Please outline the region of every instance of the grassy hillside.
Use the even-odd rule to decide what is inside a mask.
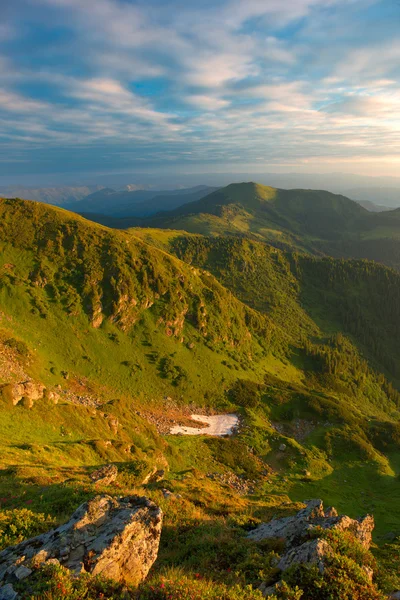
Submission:
[[[400,397],[397,391],[400,276],[392,270],[368,262],[322,259],[283,251],[258,241],[235,237],[206,237],[165,230],[114,231],[60,209],[21,200],[0,200],[0,546],[6,546],[63,520],[81,501],[102,490],[114,494],[147,494],[164,508],[166,515],[160,555],[142,598],[167,598],[192,598],[256,599],[259,595],[247,587],[274,578],[273,559],[276,550],[245,542],[244,533],[261,520],[292,513],[305,497],[320,497],[352,516],[371,511],[376,515],[380,558],[385,567],[379,583],[387,592],[400,583],[389,558],[397,543],[385,548],[385,534],[400,535],[399,487]],[[230,439],[167,435],[172,421],[184,423],[192,410],[235,411],[242,417],[240,431]],[[45,384],[46,394],[31,406],[25,400],[13,406],[10,384],[28,379]],[[116,485],[103,489],[90,482],[89,474],[97,465],[113,462],[120,468]],[[155,466],[165,468],[165,481],[143,486],[143,477]],[[270,187],[251,200],[256,211],[275,202]],[[173,491],[172,500],[164,498],[162,487]],[[54,573],[45,585],[60,581]],[[152,596],[155,585],[161,594]],[[62,585],[78,585],[64,580]]]

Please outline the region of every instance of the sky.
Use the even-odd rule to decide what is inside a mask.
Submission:
[[[0,0],[0,176],[23,178],[39,174],[50,175],[127,172],[135,173],[279,172],[342,172],[395,176],[400,174],[400,0],[12,0]]]

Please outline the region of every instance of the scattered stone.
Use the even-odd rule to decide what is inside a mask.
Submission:
[[[18,596],[17,592],[16,592],[11,584],[7,584],[0,588],[0,600],[15,600]]]
[[[282,452],[286,451],[287,447],[287,445],[283,443],[281,445],[280,443],[279,450]]]
[[[109,464],[91,473],[90,477],[93,482],[98,483],[104,485],[110,485],[116,478],[118,474],[118,469],[115,465]]]
[[[254,480],[249,480],[244,478],[238,477],[235,473],[231,472],[227,472],[223,473],[208,473],[207,477],[212,480],[228,486],[235,491],[241,495],[245,495],[254,493],[258,482]]]
[[[0,554],[0,590],[4,598],[4,589],[14,581],[22,576],[28,580],[31,570],[43,564],[55,563],[67,567],[75,576],[83,573],[100,574],[116,581],[137,585],[145,579],[157,556],[162,526],[162,510],[147,498],[134,496],[118,499],[103,495],[81,505],[75,512],[67,523],[46,533],[4,550]]]
[[[54,404],[58,404],[60,398],[59,394],[53,391],[49,391],[48,394],[48,396],[49,400],[53,401]]]
[[[114,435],[116,435],[118,431],[119,426],[119,422],[117,418],[115,417],[108,417],[108,422],[111,429]]]
[[[146,476],[142,482],[142,485],[145,485],[149,483],[155,483],[159,482],[163,480],[165,476],[165,470],[154,467],[150,473]]]
[[[389,600],[400,600],[400,590],[394,592],[389,596]],[[0,592],[1,594],[1,590]],[[0,597],[1,599],[1,595]]]

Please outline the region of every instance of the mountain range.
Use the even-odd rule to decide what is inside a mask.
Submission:
[[[80,213],[91,213],[107,215],[117,218],[119,217],[132,216],[144,217],[164,210],[167,211],[191,202],[198,200],[207,195],[216,189],[205,185],[200,185],[195,187],[182,189],[157,191],[144,190],[124,191],[117,191],[111,188],[104,188],[89,195],[81,200],[70,205],[66,204],[64,208]]]
[[[99,190],[89,202],[109,201],[117,193],[120,210],[146,201],[156,207],[171,202],[171,209],[146,218],[118,218],[86,213],[88,219],[71,211],[31,200],[0,199],[0,502],[6,505],[5,517],[0,510],[0,550],[63,521],[81,502],[99,493],[149,496],[165,510],[165,522],[158,560],[147,586],[137,598],[165,598],[164,586],[173,586],[172,598],[206,598],[205,584],[226,586],[211,598],[257,598],[260,582],[277,582],[276,557],[282,552],[281,543],[255,544],[245,539],[246,532],[261,522],[298,511],[304,498],[321,497],[353,516],[373,511],[376,520],[374,560],[379,562],[378,577],[371,582],[359,565],[361,550],[350,536],[333,541],[341,556],[332,571],[288,572],[289,598],[318,599],[379,599],[400,585],[396,556],[400,548],[399,456],[400,444],[400,251],[400,210],[373,214],[347,197],[319,190],[285,190],[248,182],[213,190],[200,188],[147,197],[147,191],[120,192]],[[190,414],[234,413],[240,416],[239,432],[226,438],[169,435],[172,425],[189,423]],[[111,485],[93,483],[89,476],[95,468],[111,463],[118,466],[118,480]],[[103,582],[100,596],[92,596],[88,587],[82,597],[119,597]],[[45,582],[39,579],[32,593],[43,594]],[[178,197],[188,202],[173,209]],[[30,394],[17,395],[29,383]],[[162,470],[161,480],[148,478]]]

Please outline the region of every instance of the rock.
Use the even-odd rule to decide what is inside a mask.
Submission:
[[[104,485],[110,485],[116,478],[118,474],[118,468],[114,465],[110,464],[103,467],[91,473],[90,477],[93,482],[98,483]]]
[[[11,584],[6,584],[6,585],[0,588],[0,600],[15,600],[18,596],[17,592],[16,592]]]
[[[276,584],[268,586],[264,583],[263,583],[258,588],[264,597],[268,597],[274,595],[276,592]]]
[[[366,574],[368,579],[371,584],[373,580],[373,573],[374,575],[373,569],[369,567],[364,565],[362,568]]]
[[[156,483],[163,480],[165,476],[165,470],[154,467],[151,471],[144,479],[142,482],[142,485],[145,485],[149,483]]]
[[[255,541],[260,541],[266,539],[284,538],[286,542],[286,546],[289,547],[294,544],[295,540],[305,536],[309,530],[310,520],[316,518],[324,516],[323,505],[322,500],[309,500],[305,508],[298,512],[296,516],[279,519],[275,519],[267,523],[262,524],[254,530],[249,533],[247,537]]]
[[[317,565],[318,569],[323,572],[326,557],[332,554],[333,550],[328,541],[322,538],[309,539],[310,534],[317,528],[328,529],[351,532],[367,551],[371,544],[374,519],[370,514],[358,519],[352,519],[345,515],[338,515],[337,510],[331,507],[324,511],[322,499],[305,501],[306,507],[299,511],[295,516],[272,520],[261,525],[247,535],[248,538],[257,541],[268,539],[282,539],[285,543],[285,550],[276,567],[283,572],[295,564]],[[273,586],[268,587],[264,584],[261,590],[264,596],[273,594]],[[363,567],[369,581],[372,582],[374,572],[368,567]]]
[[[19,581],[24,579],[30,575],[31,575],[32,571],[32,570],[23,565],[21,565],[14,571],[13,576]]]
[[[356,520],[345,515],[337,516],[337,511],[331,507],[326,513],[324,512],[322,500],[310,500],[305,502],[307,506],[292,517],[273,520],[268,523],[261,524],[258,528],[252,531],[248,534],[248,538],[258,542],[264,539],[284,538],[286,542],[286,547],[290,548],[302,539],[306,537],[309,532],[316,527],[320,527],[324,529],[335,529],[341,531],[350,531],[361,544],[367,549],[370,547],[372,538],[372,531],[374,527],[374,520],[371,514]]]
[[[0,585],[4,587],[22,575],[29,581],[28,571],[45,563],[56,562],[67,568],[75,575],[89,573],[136,585],[144,580],[157,556],[162,524],[162,510],[145,497],[126,497],[118,500],[107,495],[103,495],[81,505],[75,512],[67,523],[46,533],[0,552]]]
[[[281,558],[277,566],[280,570],[284,571],[295,564],[304,564],[317,565],[321,573],[324,571],[324,558],[333,552],[329,543],[322,539],[316,539],[314,540],[308,541],[298,546],[284,554]]]
[[[287,447],[287,445],[283,443],[279,445],[279,450],[282,452],[286,451]]]
[[[388,596],[389,600],[400,600],[400,590],[393,592],[389,597]],[[1,594],[1,589],[0,592]],[[1,599],[1,595],[0,597]]]
[[[60,398],[59,394],[53,391],[50,391],[48,394],[48,396],[49,400],[53,401],[54,404],[58,404]]]
[[[28,400],[31,405],[29,407],[33,406],[33,402],[36,400],[42,399],[44,394],[45,388],[42,384],[31,382],[33,381],[26,381],[24,382],[18,383],[7,386],[10,393],[13,405],[16,406],[23,398]]]
[[[117,418],[115,417],[110,417],[108,421],[110,427],[113,434],[116,435],[118,431],[119,426],[119,422]]]

